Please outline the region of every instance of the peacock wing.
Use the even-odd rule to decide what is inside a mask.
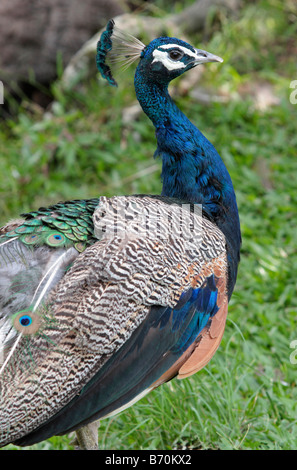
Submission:
[[[29,336],[30,350],[39,350],[39,358],[25,367],[28,355],[28,338],[22,338],[1,377],[1,410],[5,410],[1,420],[2,444],[14,441],[21,445],[29,445],[55,434],[67,432],[95,419],[121,410],[162,382],[171,378],[184,368],[189,376],[189,360],[196,355],[203,338],[215,338],[216,346],[210,344],[190,368],[190,372],[209,359],[217,346],[224,326],[225,310],[227,264],[224,237],[218,229],[189,206],[181,209],[181,204],[174,204],[164,198],[128,197],[100,198],[100,204],[94,214],[95,235],[100,239],[77,257],[70,268],[49,295],[43,310],[51,312],[53,322],[39,329],[42,333]]]

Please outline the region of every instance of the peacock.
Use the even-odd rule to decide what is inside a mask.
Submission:
[[[213,146],[177,106],[169,95],[168,86],[171,81],[200,64],[223,61],[220,57],[194,47],[183,40],[172,37],[160,37],[145,45],[139,40],[117,28],[111,19],[98,41],[96,61],[99,72],[113,87],[117,85],[113,69],[114,65],[126,66],[139,59],[134,80],[136,96],[144,112],[154,125],[157,144],[156,156],[162,160],[162,195],[102,196],[87,200],[71,200],[23,214],[0,229],[0,446],[12,443],[21,446],[33,445],[54,435],[62,435],[85,427],[97,420],[120,412],[160,385],[176,377],[182,379],[190,376],[205,366],[217,350],[224,332],[229,301],[235,285],[240,255],[241,238],[239,217],[235,194],[230,176],[221,158]]]

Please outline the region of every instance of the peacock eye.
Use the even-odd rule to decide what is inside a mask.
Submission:
[[[175,61],[179,61],[184,55],[184,54],[181,50],[177,49],[175,49],[169,52],[169,54],[170,59],[171,59]]]
[[[19,320],[20,323],[23,327],[31,325],[32,321],[32,318],[28,315],[24,315],[20,317]]]

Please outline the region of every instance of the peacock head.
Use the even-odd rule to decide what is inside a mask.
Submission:
[[[161,37],[152,41],[148,46],[144,48],[141,54],[140,59],[139,67],[145,70],[147,76],[149,76],[150,80],[160,83],[168,83],[173,79],[179,76],[188,70],[200,64],[211,62],[221,62],[224,60],[219,57],[206,51],[195,48],[186,42],[177,38]]]
[[[140,60],[137,70],[152,83],[168,84],[172,80],[197,65],[209,62],[223,62],[223,59],[206,51],[195,48],[186,42],[177,38],[161,37],[153,40],[146,46],[136,38],[118,29],[115,25],[113,20],[110,20],[98,43],[96,60],[98,69],[103,77],[108,80],[111,85],[116,86],[117,84],[111,71],[112,65],[119,65],[126,68],[133,62],[138,59]]]

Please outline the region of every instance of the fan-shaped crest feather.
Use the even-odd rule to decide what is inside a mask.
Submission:
[[[146,46],[138,39],[128,33],[123,31],[116,27],[114,21],[110,20],[98,43],[96,60],[97,68],[105,79],[113,86],[117,86],[117,83],[114,78],[111,68],[114,70],[118,68],[125,69],[127,68],[140,57],[142,51]]]

